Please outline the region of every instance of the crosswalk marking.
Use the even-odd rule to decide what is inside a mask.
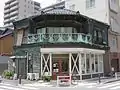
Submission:
[[[92,83],[77,83],[79,84],[74,87],[81,87],[90,88],[94,88],[101,89],[101,90],[106,88],[110,90],[114,90],[118,89],[116,90],[120,89],[120,83],[112,83],[106,84],[100,83],[102,84]]]
[[[98,84],[96,83],[77,83],[79,84],[73,87],[83,87],[92,88],[96,86]]]
[[[47,83],[35,83],[33,84],[25,84],[25,86],[46,86],[44,87],[49,86],[54,86]]]
[[[37,90],[39,88],[35,88],[33,85],[33,87],[27,86],[22,86],[19,88],[23,88],[24,90],[28,89],[26,90]]]
[[[54,85],[50,85],[49,83],[39,83],[27,84],[15,86],[15,85],[8,84],[4,83],[0,83],[0,90],[37,90],[41,88],[50,88],[50,87],[54,89],[57,88],[52,86]],[[66,87],[68,88],[72,88],[70,89],[75,88],[89,88],[93,89],[94,88],[95,90],[99,89],[98,90],[106,89],[111,90],[120,90],[120,83],[119,82],[117,83],[101,84],[95,83],[88,83],[82,82],[84,83],[80,82],[82,83],[78,83],[78,85],[74,86]],[[61,87],[56,87],[59,88]]]
[[[104,85],[97,88],[102,88],[100,89],[104,88],[108,88],[113,87],[119,85],[120,85],[120,83],[115,83],[117,84],[112,84]]]
[[[0,86],[0,90],[24,90],[26,89],[19,88],[15,86],[8,84],[2,84],[1,82]]]
[[[8,89],[15,90],[25,90],[23,89],[12,87],[4,86],[0,86],[0,88]]]
[[[6,90],[4,89],[0,89],[1,90]]]
[[[120,86],[118,86],[110,88],[111,89],[120,89]]]

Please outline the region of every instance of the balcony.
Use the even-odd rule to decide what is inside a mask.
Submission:
[[[27,43],[27,44],[38,43],[70,43],[68,42],[75,43],[81,43],[79,42],[84,43],[88,44],[86,43],[90,44],[91,42],[91,37],[92,36],[81,33],[53,33],[55,34],[52,33],[50,34],[29,34],[27,38],[28,39],[24,39],[27,40],[22,43],[28,42]]]
[[[10,16],[18,14],[18,11],[13,11],[15,12],[11,12],[10,15]]]
[[[9,19],[5,19],[4,22],[5,23],[11,20]]]
[[[16,6],[10,8],[10,11],[13,11],[18,9],[18,8],[17,4]]]
[[[10,12],[10,9],[6,9],[4,12],[4,14],[6,14]]]
[[[18,3],[18,1],[14,1],[12,2],[11,2],[10,6],[15,5],[19,4]]]
[[[4,17],[5,18],[9,18],[9,14],[5,14]]]
[[[14,16],[9,19],[12,20],[12,21],[17,19],[18,17],[19,16]]]
[[[5,10],[9,8],[10,5],[8,4],[7,5],[6,4],[4,8]]]

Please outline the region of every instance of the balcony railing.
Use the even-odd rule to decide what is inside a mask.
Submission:
[[[50,34],[29,34],[27,38],[28,39],[24,41],[24,43],[27,42],[28,44],[37,43],[41,43],[39,42],[44,43],[68,43],[69,42],[74,43],[78,43],[82,42],[83,43],[91,43],[91,37],[92,36],[81,33],[68,33],[70,34],[66,33],[54,33]]]

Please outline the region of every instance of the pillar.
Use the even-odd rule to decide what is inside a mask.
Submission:
[[[81,53],[79,53],[79,68],[80,80],[82,80],[82,72],[81,61]]]
[[[69,53],[69,71],[70,79],[72,75],[71,70],[71,59],[72,53]]]

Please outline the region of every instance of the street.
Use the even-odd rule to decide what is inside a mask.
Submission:
[[[57,87],[50,84],[46,82],[47,83],[41,83],[37,82],[29,84],[19,85],[14,85],[5,83],[1,83],[0,86],[0,90],[36,90],[51,89],[63,89],[61,90],[66,89],[64,90],[69,89],[74,89],[79,90],[77,89],[86,90],[120,90],[120,81],[116,81],[116,82],[105,84],[100,83],[102,84],[86,82],[77,83],[79,84],[75,85],[70,87]]]

